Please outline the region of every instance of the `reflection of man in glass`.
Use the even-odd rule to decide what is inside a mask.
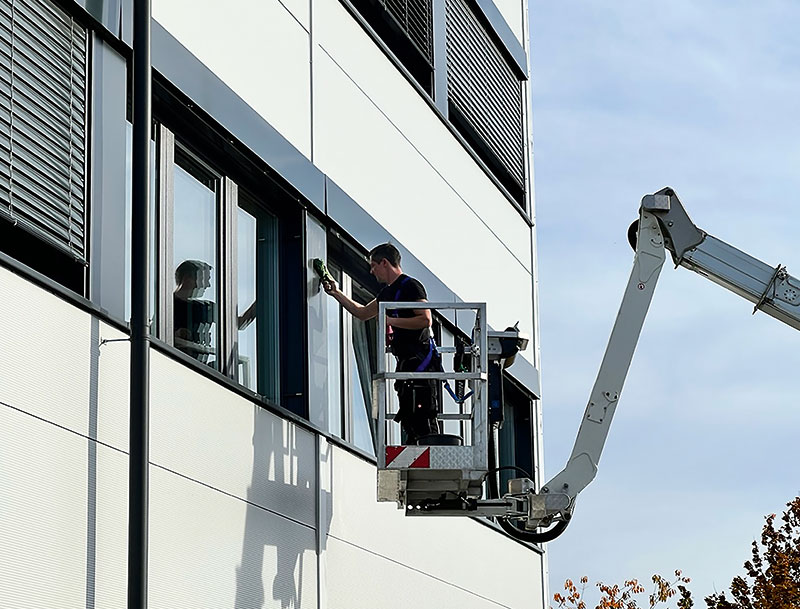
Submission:
[[[212,330],[215,319],[215,303],[201,298],[206,289],[210,287],[211,272],[212,268],[210,264],[199,260],[185,260],[178,265],[175,274],[176,286],[173,295],[174,335],[175,347],[204,363],[208,363],[214,352]]]

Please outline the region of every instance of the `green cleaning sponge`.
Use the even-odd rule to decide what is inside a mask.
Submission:
[[[329,272],[325,263],[322,259],[316,258],[313,261],[313,268],[322,281],[332,282],[335,280]]]

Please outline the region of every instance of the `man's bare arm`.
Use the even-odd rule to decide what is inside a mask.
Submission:
[[[335,299],[352,315],[358,319],[364,321],[376,317],[378,309],[377,301],[373,299],[367,305],[362,305],[354,301],[338,289],[338,286],[335,281],[323,281],[323,287],[327,293]]]
[[[432,325],[431,309],[414,309],[414,316],[405,318],[401,317],[387,317],[387,324],[397,328],[414,330],[427,328]],[[424,300],[420,300],[419,302],[427,302]]]

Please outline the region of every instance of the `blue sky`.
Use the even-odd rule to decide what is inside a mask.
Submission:
[[[633,261],[625,236],[642,196],[668,185],[675,189],[697,226],[771,265],[784,264],[794,276],[800,276],[800,250],[797,246],[800,182],[800,41],[796,34],[800,3],[787,1],[745,2],[736,0],[652,2],[640,0],[530,1],[534,139],[546,478],[554,476],[566,463]],[[664,268],[596,478],[579,498],[574,520],[563,536],[549,545],[551,593],[560,589],[564,579],[585,576],[610,583],[683,569],[697,599],[727,588],[750,554],[750,542],[760,534],[764,515],[781,510],[800,490],[800,398],[796,384],[799,338],[794,330],[762,314],[751,316],[752,305],[687,270]]]

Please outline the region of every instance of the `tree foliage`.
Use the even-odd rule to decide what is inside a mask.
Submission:
[[[676,570],[671,581],[658,574],[652,575],[653,590],[648,596],[648,604],[640,604],[639,598],[646,592],[645,586],[635,579],[625,581],[622,586],[616,585],[609,585],[598,581],[595,586],[600,590],[601,596],[595,609],[638,609],[646,607],[652,609],[677,597],[677,609],[691,609],[693,603],[690,592],[684,584],[689,583],[691,579],[683,576],[681,570]],[[570,580],[566,580],[564,587],[565,594],[557,593],[553,597],[558,609],[586,609],[585,590],[588,584],[588,577],[584,576],[580,581],[580,588]]]
[[[780,518],[780,523],[776,523],[776,514],[768,515],[762,531],[761,542],[753,541],[751,550],[752,558],[744,563],[746,575],[734,577],[730,587],[730,601],[724,592],[707,597],[705,601],[708,609],[800,609],[800,496],[787,504],[787,509]]]
[[[733,579],[729,591],[730,599],[725,592],[709,596],[704,599],[708,609],[800,609],[800,496],[787,504],[787,509],[778,521],[776,514],[767,515],[760,541],[752,541],[751,559],[744,563],[745,576],[738,576]],[[635,579],[625,581],[622,586],[597,582],[596,587],[600,590],[601,598],[595,609],[654,609],[658,606],[675,601],[677,609],[691,609],[694,605],[691,593],[685,585],[691,581],[678,570],[671,581],[657,574],[652,577],[653,591],[648,596],[646,602],[640,600],[646,589]],[[563,593],[554,594],[553,599],[557,605],[554,609],[586,609],[585,593],[589,579],[584,576],[577,587],[571,580],[566,580]]]

